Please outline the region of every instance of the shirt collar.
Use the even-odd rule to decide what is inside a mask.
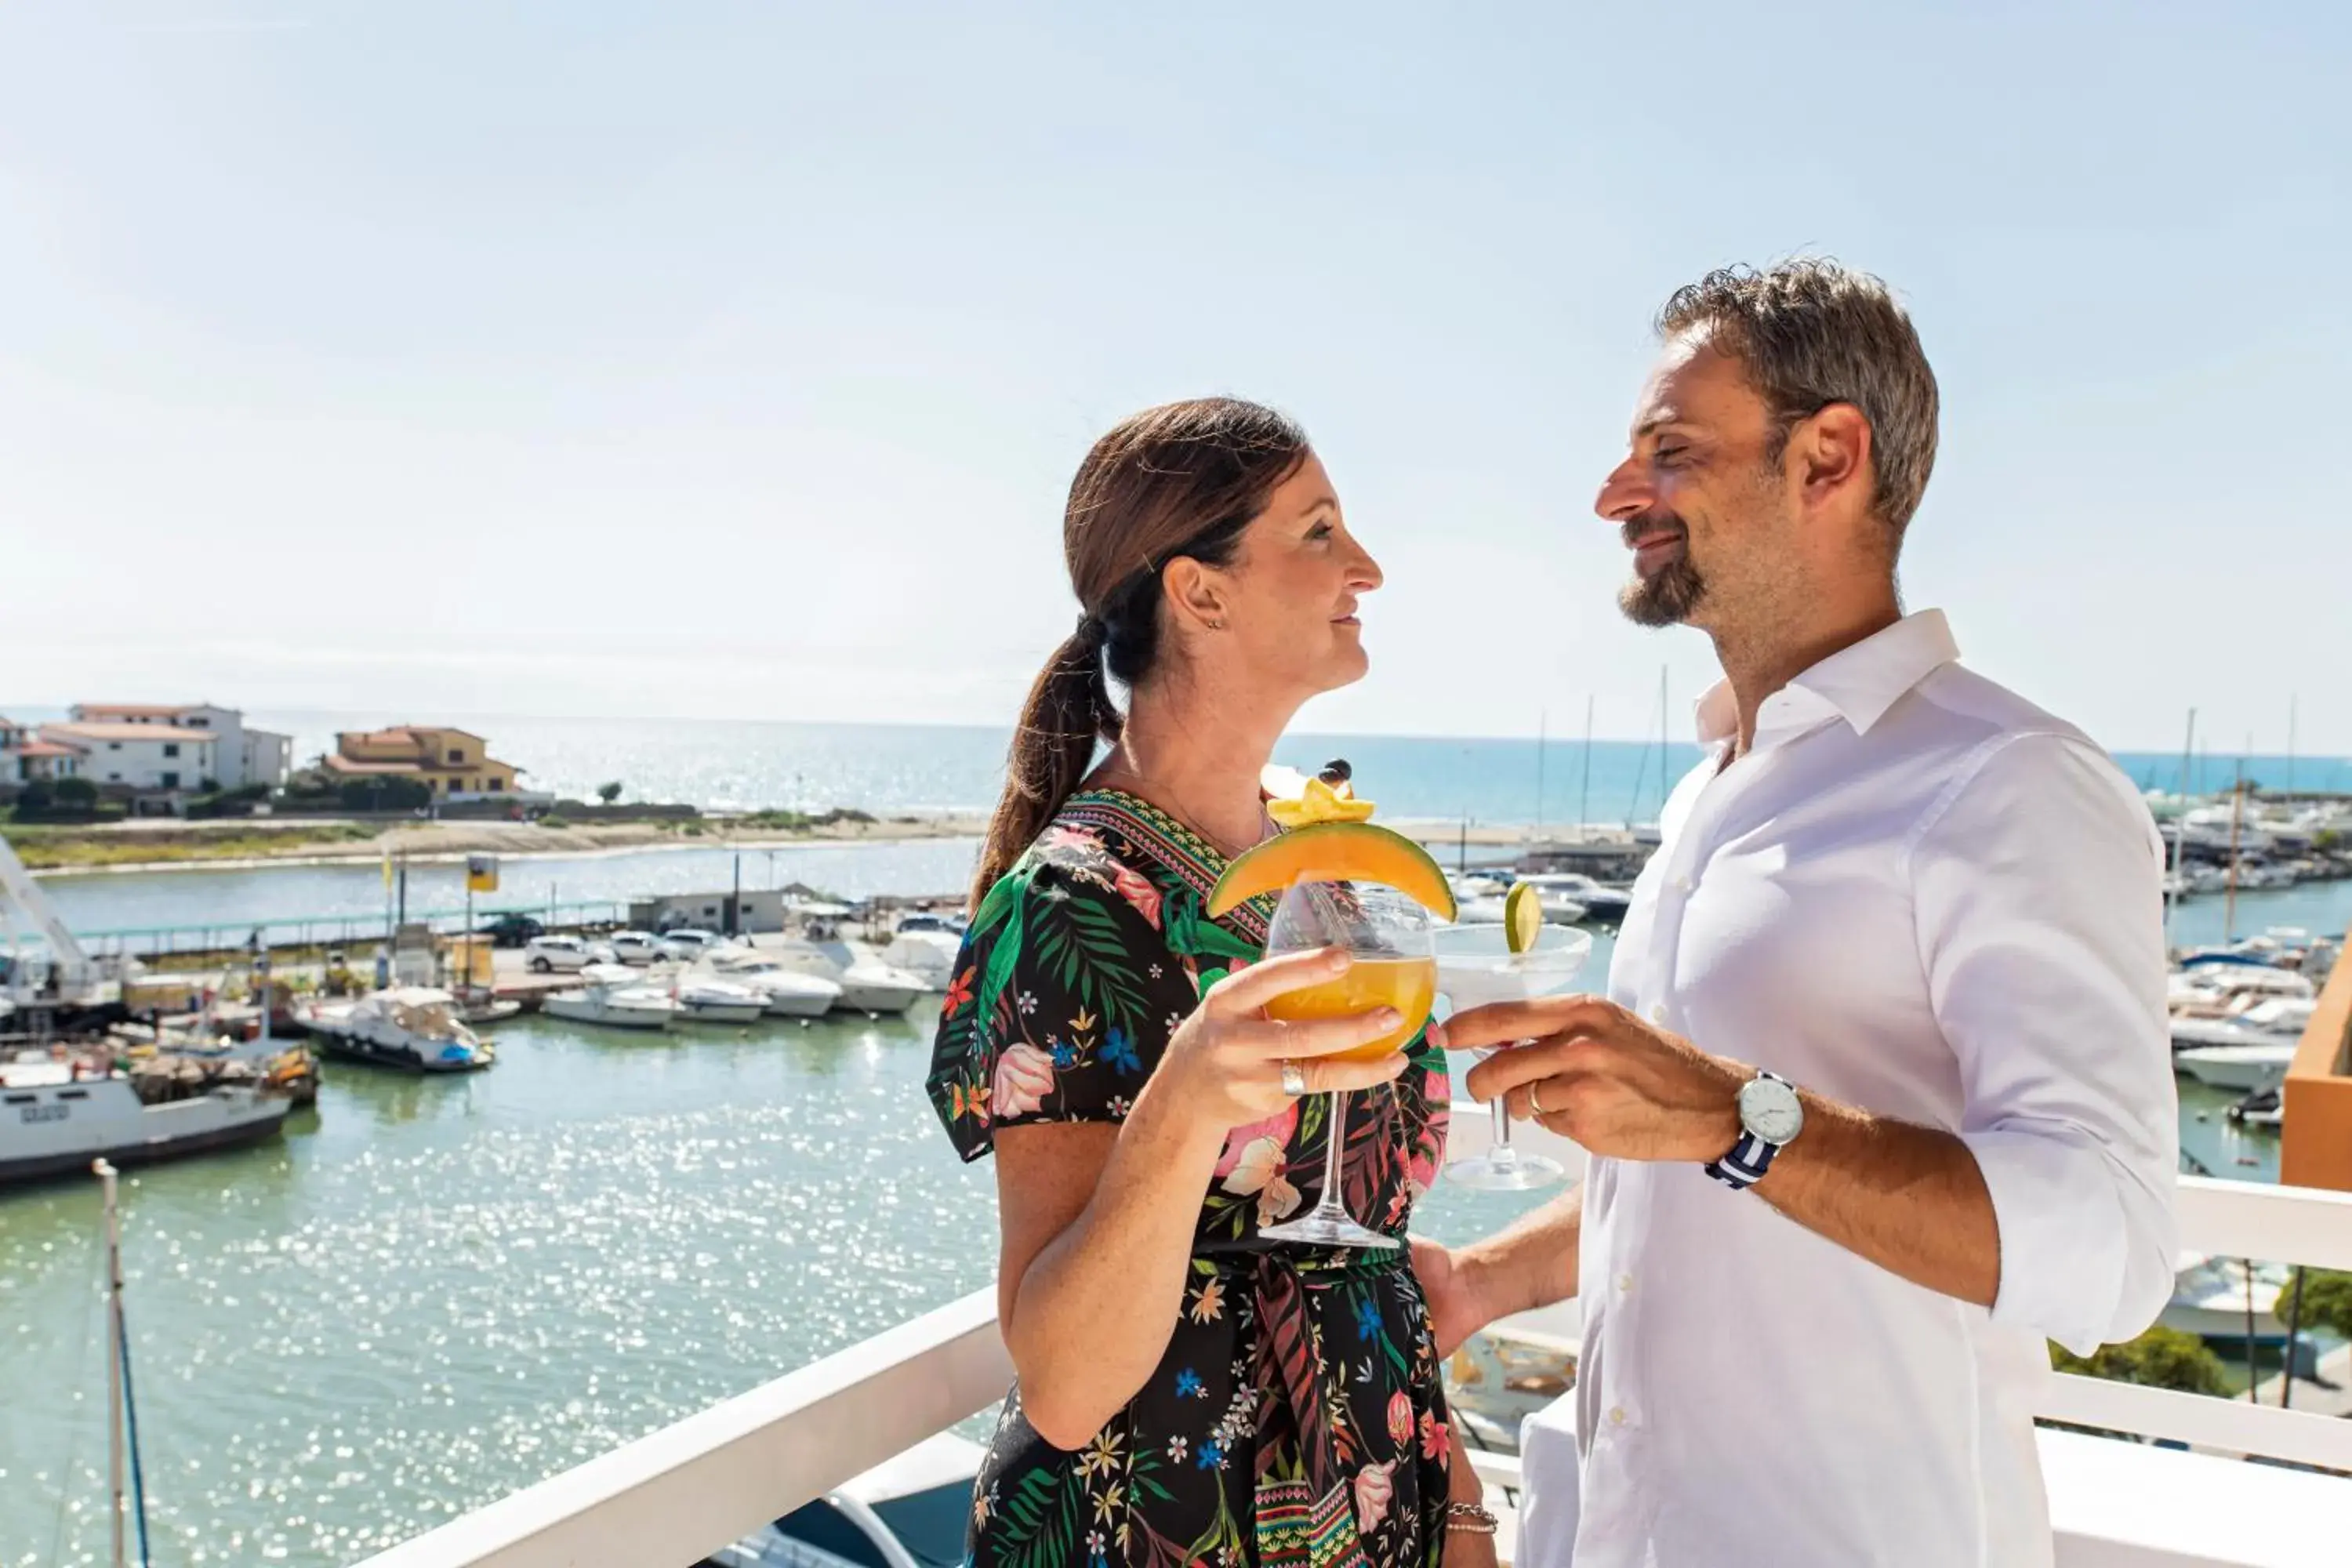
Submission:
[[[1768,700],[1759,716],[1759,732],[1832,716],[1843,718],[1858,734],[1865,734],[1899,700],[1936,669],[1959,657],[1945,613],[1934,609],[1916,612],[1823,659],[1794,678],[1783,691]],[[1697,732],[1703,743],[1716,746],[1737,733],[1737,705],[1727,681],[1719,681],[1704,694],[1696,706]]]

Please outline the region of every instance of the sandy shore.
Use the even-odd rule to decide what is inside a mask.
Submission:
[[[90,864],[45,865],[35,842],[18,846],[29,867],[43,879],[190,869],[227,870],[285,867],[376,864],[388,853],[415,863],[451,862],[475,853],[509,858],[586,858],[656,848],[692,849],[978,838],[986,833],[986,815],[964,812],[897,816],[793,830],[734,827],[724,818],[704,817],[687,824],[639,822],[558,826],[496,821],[422,822],[385,829],[371,837],[352,837],[365,825],[344,820],[274,821],[267,818],[196,822],[156,818],[69,831],[78,844],[152,842],[163,851],[155,856]],[[1488,850],[1576,831],[1567,826],[1534,830],[1523,825],[1469,825],[1429,819],[1400,819],[1389,825],[1441,855],[1459,845]]]
[[[976,837],[984,833],[987,820],[977,814],[941,814],[835,824],[799,831],[732,827],[722,819],[702,818],[684,826],[647,822],[561,826],[491,821],[425,822],[394,827],[365,839],[339,837],[322,839],[322,831],[358,826],[324,820],[129,823],[88,829],[88,835],[114,840],[146,836],[169,846],[169,858],[43,867],[29,845],[19,847],[37,875],[47,878],[183,870],[228,870],[294,866],[376,865],[388,853],[415,863],[452,862],[476,853],[507,858],[583,858],[656,848],[700,849],[806,844],[881,843]]]

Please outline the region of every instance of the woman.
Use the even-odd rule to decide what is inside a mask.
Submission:
[[[1347,1197],[1358,1216],[1402,1237],[1412,1198],[1442,1163],[1447,1084],[1442,1057],[1422,1043],[1373,1065],[1327,1059],[1394,1028],[1393,1013],[1288,1026],[1262,1017],[1268,998],[1340,973],[1344,954],[1299,954],[1259,963],[1270,910],[1264,902],[1211,922],[1202,902],[1226,860],[1272,832],[1257,782],[1275,742],[1303,701],[1365,673],[1356,603],[1382,578],[1347,530],[1326,473],[1295,425],[1257,405],[1218,398],[1136,415],[1096,444],[1073,482],[1065,520],[1066,563],[1085,615],[1030,690],[974,889],[975,918],[941,1016],[929,1092],[964,1157],[997,1154],[1001,1216],[1000,1322],[1019,1376],[981,1473],[971,1542],[977,1563],[1476,1563],[1492,1559],[1491,1528],[1467,1464],[1457,1464],[1427,1310],[1403,1249],[1350,1254],[1276,1246],[1257,1233],[1317,1196],[1327,1127],[1321,1091],[1354,1089],[1345,1134]],[[1113,705],[1107,676],[1129,693],[1125,714]]]

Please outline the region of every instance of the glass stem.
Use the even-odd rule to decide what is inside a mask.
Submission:
[[[1498,1169],[1516,1165],[1517,1154],[1511,1142],[1511,1125],[1506,1100],[1499,1096],[1492,1102],[1491,1109],[1494,1124],[1494,1138],[1489,1162]]]
[[[1346,1091],[1329,1091],[1327,1116],[1327,1148],[1322,1194],[1317,1208],[1344,1214],[1346,1209],[1340,1194]]]

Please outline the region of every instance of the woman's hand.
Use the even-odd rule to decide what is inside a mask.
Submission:
[[[1484,1505],[1484,1485],[1475,1470],[1464,1438],[1461,1422],[1457,1412],[1449,1433],[1448,1502]],[[1499,1542],[1496,1536],[1462,1530],[1449,1530],[1445,1531],[1443,1568],[1496,1568],[1498,1560]]]
[[[1391,1081],[1407,1068],[1402,1051],[1388,1053],[1376,1061],[1332,1061],[1334,1054],[1366,1045],[1399,1028],[1402,1019],[1392,1007],[1346,1016],[1298,1021],[1266,1019],[1261,1010],[1276,997],[1336,980],[1346,973],[1352,961],[1344,952],[1326,950],[1272,958],[1235,972],[1210,987],[1199,1006],[1176,1030],[1146,1092],[1161,1100],[1163,1112],[1180,1106],[1188,1123],[1218,1132],[1263,1121],[1285,1110],[1297,1097],[1283,1087],[1285,1061],[1297,1062],[1307,1093],[1362,1089]]]

